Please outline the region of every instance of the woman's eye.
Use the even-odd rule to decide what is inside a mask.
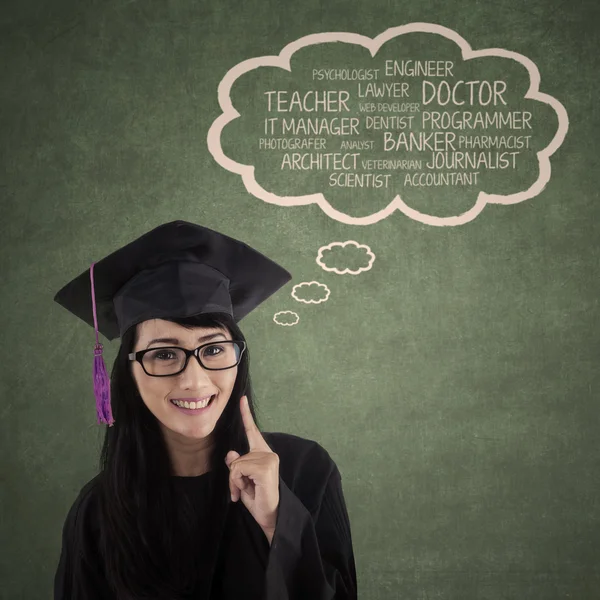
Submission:
[[[222,351],[224,349],[220,346],[215,346],[210,346],[205,349],[205,353],[209,353],[214,356],[215,355]],[[214,352],[210,352],[214,350],[216,352],[212,353]]]
[[[167,351],[163,351],[154,354],[154,358],[158,359],[159,360],[172,360],[174,357],[172,352]]]

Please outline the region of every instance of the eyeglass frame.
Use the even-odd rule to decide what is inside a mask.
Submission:
[[[152,377],[171,377],[181,374],[187,367],[191,356],[195,357],[202,368],[212,371],[227,370],[236,366],[240,363],[243,354],[247,347],[246,341],[241,340],[218,340],[203,344],[195,349],[191,350],[176,346],[158,346],[127,354],[129,361],[139,362],[145,374]],[[181,350],[187,355],[183,366],[181,370],[175,373],[164,375],[157,375],[148,373],[143,363],[143,356],[150,351],[163,350],[168,349],[177,349]],[[199,352],[204,347],[217,345],[220,343],[236,343],[242,346],[237,362],[233,365],[229,367],[213,368],[205,366],[200,359]]]

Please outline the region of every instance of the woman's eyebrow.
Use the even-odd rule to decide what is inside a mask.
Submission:
[[[161,343],[178,344],[180,343],[179,339],[175,338],[157,338],[152,340],[147,344],[146,348],[155,343]],[[225,337],[225,333],[219,332],[197,338],[199,342],[201,342],[209,340],[216,337],[221,336]]]

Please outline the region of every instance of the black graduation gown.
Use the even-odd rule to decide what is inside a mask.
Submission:
[[[197,592],[189,597],[199,600],[351,600],[357,599],[357,582],[349,519],[342,491],[340,472],[326,450],[314,441],[283,433],[263,433],[264,438],[280,460],[279,494],[280,498],[275,532],[270,547],[265,535],[241,501],[227,503],[225,515],[219,528],[217,551],[212,553],[212,559],[200,566]],[[97,549],[97,533],[100,527],[95,508],[98,475],[84,486],[69,512],[63,528],[62,550],[54,581],[54,600],[114,600],[103,574],[103,565]],[[191,497],[198,508],[200,523],[209,518],[201,509],[206,506],[212,472],[197,477],[175,478],[176,488]]]

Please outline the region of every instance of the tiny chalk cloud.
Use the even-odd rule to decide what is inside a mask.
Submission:
[[[307,304],[319,304],[327,301],[330,295],[330,289],[324,284],[314,281],[303,282],[294,286],[291,295],[296,301]]]
[[[316,260],[317,263],[323,270],[342,275],[346,274],[357,275],[371,269],[375,259],[375,255],[368,245],[361,244],[353,240],[349,240],[344,242],[333,242],[320,248]],[[343,265],[350,263],[355,267],[354,268],[346,267],[341,268],[334,265]]]
[[[293,311],[279,311],[274,315],[273,320],[276,324],[282,326],[286,327],[290,327],[298,324],[300,318],[298,314]]]

